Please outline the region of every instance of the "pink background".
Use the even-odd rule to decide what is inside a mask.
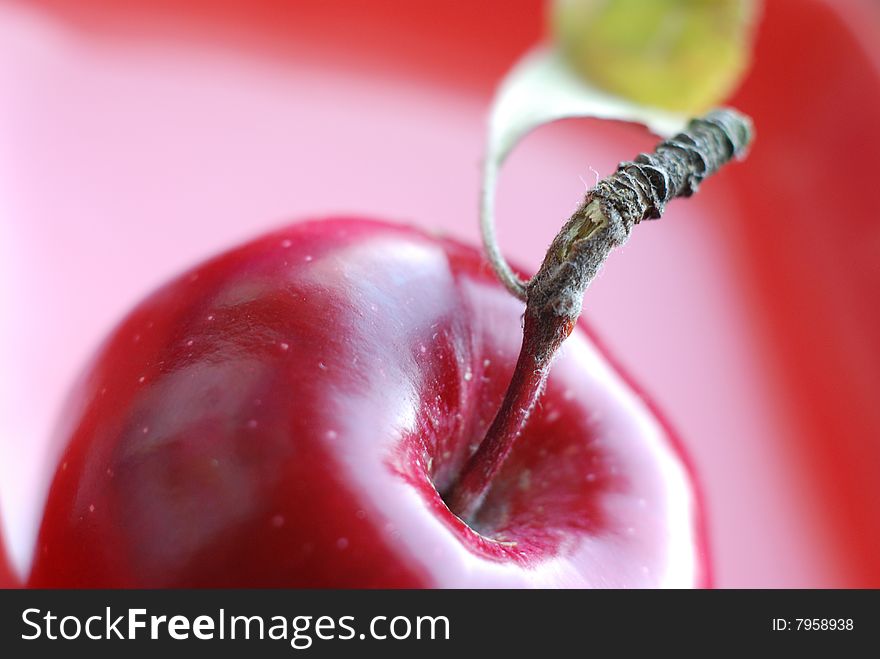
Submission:
[[[528,3],[529,21],[501,13],[497,33],[484,34],[484,11],[436,7],[439,17],[384,1],[375,12],[356,2],[336,12],[309,1],[268,21],[275,3],[261,3],[253,14],[234,3],[220,3],[210,18],[186,5],[127,2],[108,12],[97,2],[83,2],[74,10],[52,3],[0,3],[0,366],[0,510],[13,559],[25,571],[58,445],[51,440],[65,394],[91,351],[122,314],[150,289],[197,260],[288,220],[342,211],[415,223],[476,242],[478,178],[486,110],[494,82],[517,55],[543,34],[535,2]],[[847,585],[855,581],[817,506],[819,496],[796,449],[801,422],[775,360],[750,279],[741,275],[748,237],[735,229],[739,200],[719,179],[691,202],[674,204],[665,220],[639,229],[587,294],[586,313],[602,337],[679,428],[706,490],[717,585],[769,587]],[[655,141],[636,127],[587,121],[553,125],[528,138],[503,173],[498,209],[502,244],[511,257],[533,268],[556,229],[594,178]]]

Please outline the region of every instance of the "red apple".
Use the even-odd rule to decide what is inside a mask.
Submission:
[[[5,548],[2,536],[0,536],[0,589],[5,588],[14,588],[18,586],[18,580],[9,561]]]
[[[708,585],[708,573],[697,499],[690,473],[667,426],[610,362],[581,323],[552,367],[548,388],[470,526],[451,513],[442,499],[499,408],[520,348],[522,304],[504,290],[475,249],[413,230],[372,221],[337,219],[294,225],[215,258],[170,283],[139,305],[112,334],[78,387],[71,434],[50,490],[30,583],[39,587],[181,587],[198,586],[373,587],[639,587]]]

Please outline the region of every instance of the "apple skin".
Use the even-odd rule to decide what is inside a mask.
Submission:
[[[4,589],[15,588],[19,586],[19,582],[8,559],[2,537],[0,537],[0,589]]]
[[[46,587],[695,587],[710,583],[698,501],[690,472],[668,428],[579,326],[555,362],[545,394],[495,482],[471,529],[448,510],[441,497],[482,437],[500,404],[520,348],[522,305],[498,284],[477,250],[409,228],[365,220],[340,218],[292,225],[218,257],[177,278],[141,303],[117,328],[77,386],[70,421],[72,430],[49,493],[29,586]]]

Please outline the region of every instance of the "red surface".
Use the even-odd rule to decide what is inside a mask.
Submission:
[[[15,587],[18,583],[18,579],[14,575],[12,566],[9,563],[2,536],[0,536],[0,588],[10,588]]]
[[[791,449],[804,453],[816,491],[822,493],[815,514],[831,521],[831,533],[840,540],[840,552],[854,565],[854,585],[880,587],[880,483],[876,477],[880,466],[880,313],[880,213],[875,202],[876,176],[870,164],[880,149],[880,54],[875,46],[880,14],[875,6],[844,13],[822,3],[770,2],[756,53],[757,66],[734,102],[755,117],[759,136],[748,165],[735,171],[744,232],[748,235],[747,271],[761,297],[765,319],[773,331],[775,359],[779,359],[800,417],[798,446]]]
[[[3,230],[0,289],[7,312],[0,317],[0,358],[10,376],[0,381],[0,489],[13,554],[27,565],[47,484],[60,447],[49,442],[65,394],[91,350],[132,303],[162,280],[209,255],[291,218],[340,209],[405,220],[477,241],[475,213],[485,107],[498,76],[542,33],[540,3],[270,3],[88,2],[11,2],[0,7],[0,220]],[[877,145],[877,10],[870,2],[770,0],[761,25],[755,64],[735,102],[754,115],[759,136],[749,161],[708,182],[693,200],[673,203],[663,221],[641,227],[591,288],[585,311],[615,356],[643,382],[681,432],[706,491],[709,533],[720,586],[829,586],[877,584],[878,493],[877,346],[877,215],[868,179]],[[503,175],[499,201],[502,242],[512,258],[535,267],[555,229],[593,177],[654,143],[652,138],[630,126],[577,121],[543,129],[518,148]]]
[[[540,405],[514,446],[473,521],[479,535],[449,512],[438,493],[449,489],[498,410],[519,351],[521,304],[502,289],[478,251],[398,227],[355,220],[329,220],[291,226],[196,268],[149,297],[115,331],[75,394],[71,440],[51,489],[31,582],[36,587],[181,587],[204,586],[369,587],[564,586],[585,587],[686,587],[705,584],[704,554],[689,477],[664,429],[579,330],[554,368]]]

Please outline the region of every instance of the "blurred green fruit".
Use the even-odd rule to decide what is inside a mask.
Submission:
[[[551,11],[551,24],[555,39],[573,68],[597,86],[640,103],[688,113],[697,113],[721,102],[728,96],[743,75],[750,59],[752,30],[757,9],[755,0],[553,0]]]

